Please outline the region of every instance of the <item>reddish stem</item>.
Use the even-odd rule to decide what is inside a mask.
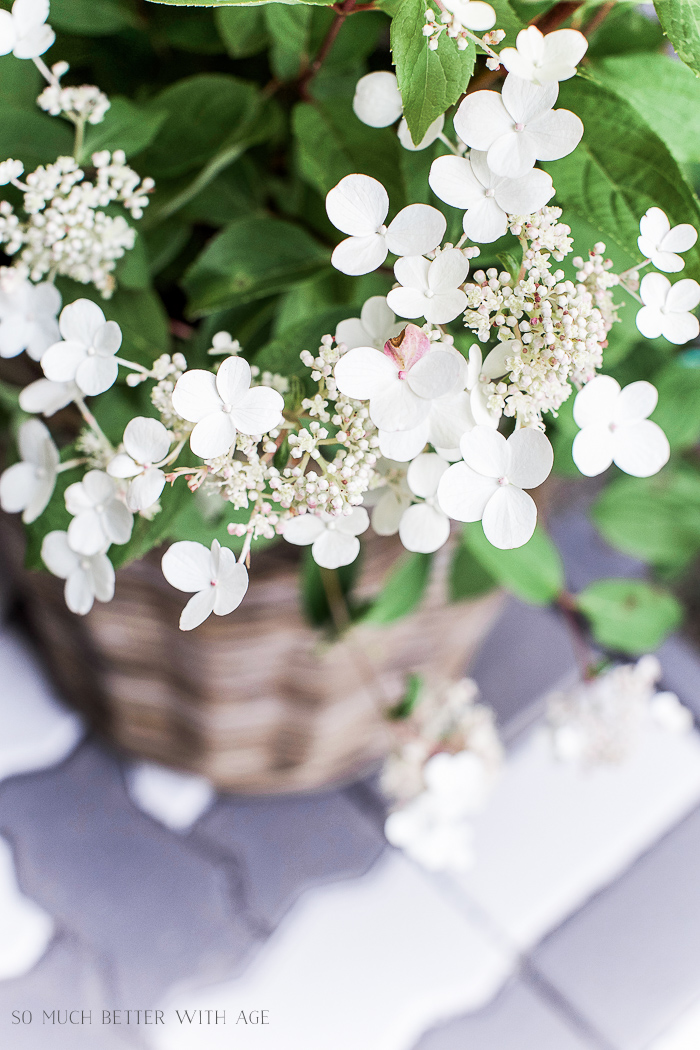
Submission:
[[[299,80],[299,90],[301,95],[308,100],[310,99],[308,88],[310,83],[318,73],[329,54],[347,16],[353,12],[356,6],[356,0],[345,0],[342,4],[334,6],[336,17],[329,29],[314,60]]]

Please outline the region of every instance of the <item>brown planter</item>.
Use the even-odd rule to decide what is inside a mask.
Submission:
[[[409,670],[441,678],[459,675],[498,611],[501,598],[495,593],[473,602],[447,605],[444,592],[447,551],[438,554],[436,572],[427,597],[416,613],[390,626],[354,626],[343,641],[331,643],[306,623],[299,607],[296,549],[282,543],[255,556],[250,589],[241,607],[228,617],[212,617],[192,633],[180,632],[177,621],[187,596],[171,588],[161,575],[157,553],[118,571],[115,600],[108,604],[97,603],[86,618],[75,617],[64,607],[62,582],[46,574],[19,570],[21,545],[15,525],[5,517],[0,534],[26,615],[60,690],[102,735],[132,754],[209,777],[219,789],[261,793],[309,789],[351,777],[369,768],[387,749],[387,732],[381,709],[401,698]],[[368,595],[377,590],[401,549],[398,540],[373,538],[367,544],[359,592]]]

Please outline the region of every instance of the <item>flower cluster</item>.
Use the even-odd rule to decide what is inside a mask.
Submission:
[[[56,82],[50,83],[38,97],[37,103],[41,109],[53,116],[62,115],[75,124],[87,123],[94,125],[102,122],[110,106],[110,99],[95,86],[89,85],[70,87],[60,86],[60,77],[68,68],[67,63],[57,63],[52,69]]]
[[[492,6],[482,0],[443,0],[437,4],[439,10],[438,14],[430,8],[426,10],[426,20],[423,30],[431,50],[436,50],[442,33],[455,40],[458,50],[465,50],[471,38],[482,44],[487,53],[491,53],[491,45],[498,45],[505,35],[503,31],[488,32],[480,41],[473,31],[491,30],[496,22],[496,14]]]

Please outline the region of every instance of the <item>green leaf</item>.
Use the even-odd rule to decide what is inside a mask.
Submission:
[[[679,57],[692,69],[696,76],[700,76],[700,0],[654,0],[654,6],[664,32],[669,39]]]
[[[658,206],[665,211],[673,225],[683,223],[700,224],[700,211],[697,200],[668,149],[632,106],[613,92],[581,77],[562,84],[559,99],[560,106],[572,110],[581,117],[585,128],[582,142],[572,154],[552,164],[542,165],[553,175],[557,203],[582,215],[606,237],[638,258],[637,242],[640,218],[650,206]],[[698,244],[685,255],[687,276],[700,277],[700,248]]]
[[[411,613],[420,603],[425,593],[429,579],[432,562],[432,555],[411,553],[403,556],[391,571],[386,582],[367,612],[361,619],[360,623],[383,624],[390,623]]]
[[[236,8],[219,6],[215,12],[215,20],[219,34],[230,56],[234,58],[242,58],[257,54],[266,48],[269,40],[264,9],[258,6],[246,7],[240,6]]]
[[[456,42],[443,33],[440,37],[437,50],[430,50],[422,30],[425,23],[426,0],[403,0],[391,25],[391,46],[406,119],[414,142],[419,143],[434,120],[456,102],[465,91],[473,71],[476,57],[475,45],[471,42],[463,52],[457,49]]]
[[[128,543],[121,545],[115,545],[110,548],[109,555],[115,569],[130,563],[143,557],[154,548],[173,538],[173,531],[175,523],[184,506],[193,499],[192,495],[184,484],[172,486],[166,486],[160,500],[161,510],[150,520],[140,516],[135,516],[133,531]]]
[[[43,78],[32,61],[17,60],[14,55],[10,54],[0,57],[0,106],[10,105],[15,108],[26,108],[36,113],[36,100],[45,85]]]
[[[686,363],[682,357],[673,360],[653,377],[659,393],[659,402],[651,418],[660,425],[666,434],[673,450],[681,450],[693,447],[700,438],[700,365]]]
[[[283,81],[294,79],[308,66],[314,49],[312,38],[314,25],[312,8],[304,5],[288,5],[281,3],[269,4],[265,9],[266,26],[272,42],[269,54],[273,74]]]
[[[328,594],[336,595],[341,608],[335,612],[341,623],[347,611],[347,599],[357,578],[360,563],[359,559],[334,571],[320,568],[313,559],[310,548],[305,548],[303,552],[302,570],[300,579],[302,608],[307,619],[313,626],[320,627],[337,626],[329,601]]]
[[[65,122],[39,113],[3,105],[0,111],[0,157],[19,159],[25,165],[25,171],[31,171],[39,165],[54,162],[58,156],[71,156],[73,147],[73,132]]]
[[[93,153],[105,149],[112,151],[120,148],[129,157],[136,155],[152,143],[167,117],[167,112],[159,112],[136,105],[127,98],[117,96],[112,98],[110,107],[101,123],[86,126],[84,146],[79,158],[80,163],[89,162]]]
[[[449,572],[448,583],[449,601],[456,602],[473,599],[491,590],[497,585],[496,580],[492,573],[479,561],[465,544],[461,543],[455,550],[452,556]]]
[[[472,554],[501,585],[526,602],[536,605],[546,605],[555,601],[565,586],[563,565],[558,551],[547,533],[541,526],[537,527],[531,540],[524,546],[510,550],[503,550],[493,547],[486,538],[480,525],[477,523],[464,527],[463,541]]]
[[[576,596],[577,607],[589,620],[593,636],[598,643],[609,649],[636,655],[653,651],[660,645],[667,635],[679,626],[683,617],[682,608],[671,592],[639,580],[610,579],[594,582]]]
[[[526,23],[520,17],[508,0],[489,0],[490,5],[496,13],[496,20],[495,27],[507,34],[499,46],[499,50],[507,46],[511,47],[515,46],[518,32],[523,29]]]
[[[323,335],[334,333],[339,322],[347,317],[351,311],[348,307],[335,306],[322,308],[313,314],[284,329],[261,348],[255,356],[254,362],[260,369],[290,375],[309,375],[309,369],[302,364],[299,355],[302,350],[306,349],[316,354]]]
[[[310,4],[314,6],[329,6],[336,0],[148,0],[148,2],[165,4],[170,6],[219,7],[235,6],[260,7],[277,2],[290,5],[303,4]]]
[[[140,24],[140,19],[128,6],[115,0],[56,0],[51,0],[50,23],[55,29],[69,33],[90,36],[108,35]]]
[[[234,221],[213,238],[185,275],[183,283],[189,297],[189,312],[192,317],[203,316],[216,310],[252,301],[282,290],[328,266],[328,252],[301,228],[289,222],[268,216],[253,216]]]
[[[650,18],[632,2],[620,3],[607,13],[602,23],[589,39],[588,58],[593,59],[608,55],[616,55],[637,52],[652,52],[661,50],[664,44],[662,28],[654,19]],[[593,9],[592,18],[597,13]],[[584,14],[584,24],[587,19]]]
[[[423,677],[417,673],[409,673],[405,693],[401,700],[395,705],[386,711],[386,717],[392,720],[402,720],[411,716],[420,701],[424,685]]]

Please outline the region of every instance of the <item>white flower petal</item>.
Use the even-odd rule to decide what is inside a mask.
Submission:
[[[697,230],[690,224],[679,224],[669,231],[660,242],[660,247],[666,252],[685,252],[694,246],[697,240],[698,234]]]
[[[151,467],[133,479],[128,488],[126,497],[128,510],[135,513],[148,509],[159,499],[165,485],[165,474],[160,468]]]
[[[437,494],[439,505],[448,516],[459,521],[470,522],[480,520],[489,500],[499,488],[498,480],[489,478],[475,472],[465,462],[458,462],[449,467],[443,475],[440,481]]]
[[[671,288],[671,282],[661,274],[655,273],[648,273],[642,278],[639,290],[642,301],[645,305],[653,308],[660,309],[665,306],[667,297]]]
[[[216,588],[210,584],[204,589],[193,595],[183,609],[179,622],[180,630],[189,631],[201,625],[214,610]]]
[[[700,284],[693,280],[687,278],[676,282],[669,289],[665,304],[668,311],[677,312],[682,312],[694,310],[700,302]]]
[[[245,434],[257,435],[265,433],[278,425],[282,419],[282,411],[284,407],[284,399],[278,391],[270,387],[262,386],[251,388],[242,401],[235,406],[231,414],[231,418],[238,430]]]
[[[25,33],[46,21],[49,15],[49,0],[15,0],[12,7],[12,14],[18,34]]]
[[[319,566],[329,569],[335,569],[353,562],[359,554],[360,548],[360,540],[355,536],[348,535],[335,530],[324,530],[323,534],[312,544],[312,557]]]
[[[92,345],[94,335],[99,328],[105,324],[105,315],[98,305],[87,299],[79,299],[63,308],[59,320],[59,326],[62,337],[65,341],[78,343],[86,349]]]
[[[438,158],[432,163],[429,176],[429,185],[438,198],[451,206],[467,209],[479,203],[484,197],[484,187],[477,177],[469,159],[451,155]]]
[[[245,359],[237,356],[232,356],[222,362],[216,376],[216,384],[218,393],[223,403],[235,406],[244,399],[251,385],[251,367]]]
[[[190,436],[190,447],[193,453],[203,459],[211,459],[227,454],[233,444],[236,436],[236,428],[232,414],[221,411],[217,411],[205,416],[194,426]]]
[[[393,535],[398,532],[401,517],[411,501],[407,496],[401,497],[392,489],[386,489],[372,511],[371,523],[374,531],[377,535],[386,536]]]
[[[16,33],[13,18],[9,11],[4,10],[0,10],[0,55],[7,55],[12,51],[16,41]]]
[[[92,396],[105,392],[114,384],[118,375],[118,364],[113,357],[105,357],[97,355],[86,357],[79,363],[75,373],[75,381],[77,385],[84,394]]]
[[[227,548],[222,548],[220,554],[219,571],[214,600],[214,613],[220,616],[229,614],[239,606],[247,592],[249,581],[248,573],[245,565],[238,563],[233,552]]]
[[[375,233],[384,222],[389,209],[389,200],[386,190],[377,180],[362,174],[352,174],[345,177],[326,195],[326,210],[331,223],[342,232],[353,236],[364,237]]]
[[[636,325],[641,334],[650,339],[659,338],[662,334],[664,323],[664,316],[658,308],[654,306],[644,306],[637,312],[635,320]]]
[[[494,198],[484,197],[481,201],[468,209],[464,216],[463,223],[464,231],[471,240],[480,243],[491,243],[505,234],[507,230],[507,215]]]
[[[166,581],[179,590],[186,592],[199,591],[211,585],[211,559],[210,550],[202,544],[192,541],[177,541],[164,554],[161,563],[162,571]]]
[[[444,127],[444,114],[440,114],[429,126],[423,137],[418,144],[414,144],[408,125],[404,117],[402,119],[397,130],[397,135],[402,146],[409,151],[421,151],[427,148],[435,142],[442,132]]]
[[[565,109],[559,109],[544,114],[528,124],[526,134],[533,143],[537,159],[543,161],[550,161],[560,159],[569,154],[577,147],[583,135],[583,123],[577,115]]]
[[[113,498],[104,508],[102,515],[102,526],[105,534],[112,543],[119,544],[127,543],[130,539],[133,527],[133,516],[125,504]]]
[[[127,453],[119,453],[111,459],[106,468],[110,477],[126,479],[131,478],[142,472],[142,468],[140,464],[135,462]]]
[[[353,100],[353,109],[357,117],[366,125],[377,128],[385,127],[394,123],[402,116],[402,102],[395,75],[387,71],[376,71],[361,77],[357,83]]]
[[[56,475],[54,471],[47,472],[42,476],[37,478],[36,487],[23,512],[22,519],[25,524],[30,524],[37,519],[47,506],[50,500],[54,490],[56,479]]]
[[[537,509],[533,499],[521,489],[512,485],[506,485],[498,489],[487,503],[482,519],[484,534],[491,544],[500,549],[511,549],[519,547],[528,542],[535,530],[537,518]]]
[[[521,123],[526,125],[551,111],[557,99],[559,92],[558,83],[549,83],[545,85],[537,85],[525,79],[510,74],[506,77],[502,90],[502,100],[513,121]]]
[[[675,345],[682,345],[696,338],[700,332],[700,324],[695,316],[689,313],[668,313],[663,319],[662,336]]]
[[[19,393],[19,405],[22,410],[29,413],[41,413],[49,417],[70,403],[80,393],[73,382],[61,383],[53,382],[45,377],[32,382]]]
[[[511,214],[524,215],[537,211],[544,207],[554,194],[554,188],[550,174],[538,169],[534,169],[526,175],[518,179],[505,179],[498,184],[495,190],[495,199],[500,207],[505,211]]]
[[[372,272],[385,261],[388,250],[386,239],[383,234],[375,233],[369,235],[349,237],[338,244],[332,253],[331,262],[333,266],[341,272],[351,276],[359,276]]]
[[[38,466],[44,465],[46,447],[53,444],[50,433],[45,425],[40,420],[32,419],[24,422],[21,426],[18,433],[18,445],[20,453],[22,459]]]
[[[661,208],[655,207],[650,207],[640,221],[640,237],[657,247],[669,232],[671,228],[668,218]]]
[[[684,269],[685,263],[683,259],[678,255],[671,252],[654,249],[651,253],[651,259],[654,266],[665,273],[677,273]],[[641,248],[642,238],[638,238],[638,242]]]
[[[17,39],[13,51],[14,56],[21,59],[32,59],[38,57],[51,47],[55,40],[55,33],[49,25],[40,25],[32,28]]]
[[[670,456],[670,448],[668,440],[662,429],[651,420],[645,419],[620,427],[613,435],[614,462],[622,470],[631,475],[638,477],[648,477],[658,472],[667,463]]]
[[[436,294],[431,298],[427,298],[423,315],[429,323],[437,325],[449,323],[465,311],[467,304],[467,295],[460,289],[452,289],[452,290]]]
[[[366,345],[372,341],[371,335],[359,318],[349,318],[342,321],[337,325],[334,338],[337,345],[344,344],[347,349],[353,349],[358,346]]]
[[[80,513],[71,521],[67,531],[69,545],[78,553],[85,555],[94,555],[108,546],[109,540],[104,530],[102,516],[95,510],[87,510]]]
[[[365,532],[369,526],[370,522],[368,513],[364,507],[355,507],[349,515],[344,515],[334,520],[335,530],[347,535],[356,536]]]
[[[406,381],[414,394],[421,398],[430,399],[442,397],[453,390],[460,373],[460,364],[453,354],[439,350],[430,352],[420,359],[408,372]]]
[[[31,326],[24,316],[18,313],[14,313],[5,317],[0,323],[0,357],[7,359],[14,357],[27,348]]]
[[[64,531],[56,530],[47,534],[42,541],[41,557],[49,571],[60,578],[66,579],[79,567],[80,556],[70,548],[67,535]]]
[[[385,296],[372,296],[364,303],[359,320],[374,341],[384,343],[395,334],[395,329],[401,329],[396,324],[396,319],[388,304]]]
[[[461,251],[453,248],[444,251],[430,264],[428,274],[428,283],[431,290],[436,293],[451,291],[464,283],[469,270],[469,262]]]
[[[539,428],[527,427],[515,431],[506,441],[510,452],[510,463],[507,475],[510,483],[524,489],[536,488],[543,483],[550,474],[553,464],[553,449],[546,435]]]
[[[139,464],[151,464],[164,459],[170,448],[172,436],[165,426],[159,420],[148,417],[134,417],[126,426],[123,437],[124,446],[129,455]]]
[[[416,427],[408,430],[393,432],[379,430],[379,448],[381,455],[388,459],[398,462],[407,462],[422,452],[428,440],[430,420],[427,416],[424,421]]]
[[[290,543],[304,546],[312,543],[327,530],[321,518],[311,513],[307,513],[292,518],[285,523],[283,529],[283,536]]]
[[[392,309],[398,316],[408,319],[414,319],[425,316],[425,311],[430,301],[426,296],[425,292],[415,287],[399,287],[391,290],[388,294],[387,299]]]
[[[394,272],[397,279],[404,288],[417,289],[425,292],[429,288],[428,278],[432,263],[423,257],[424,256],[407,256],[399,258],[394,265]],[[387,304],[391,305],[387,295]]]
[[[110,320],[98,328],[94,335],[92,344],[97,352],[102,356],[111,356],[116,354],[121,345],[122,339],[122,334],[119,325],[115,322]]]
[[[370,397],[369,410],[371,418],[377,428],[388,431],[400,431],[414,429],[427,418],[430,406],[429,400],[415,394],[406,380],[400,380],[396,375],[392,382]],[[415,371],[417,364],[411,372]]]
[[[457,448],[463,435],[477,424],[472,412],[470,394],[464,391],[457,394],[453,394],[433,401],[428,419],[428,439],[437,448]]]
[[[415,256],[422,255],[438,246],[442,240],[446,230],[446,219],[436,208],[422,204],[412,204],[400,211],[389,226],[385,236],[387,246],[391,252],[399,256]]]
[[[434,453],[420,454],[410,465],[407,474],[407,483],[412,492],[417,496],[423,498],[430,498],[435,496],[441,478],[448,468],[448,464],[438,455]]]
[[[511,459],[510,447],[504,436],[489,427],[479,425],[464,435],[461,440],[460,446],[465,463],[473,470],[486,477],[497,479],[508,476]]]
[[[108,602],[113,598],[115,590],[115,573],[113,565],[106,554],[101,553],[90,557],[90,574],[95,597],[102,602]]]
[[[79,366],[86,356],[86,351],[83,345],[77,342],[65,341],[54,344],[47,349],[41,360],[41,366],[47,378],[55,382],[70,382],[75,380],[76,372]]]
[[[207,370],[199,369],[194,369],[185,372],[177,381],[172,396],[173,407],[178,415],[191,422],[197,423],[206,416],[220,410],[222,406],[222,400],[218,392],[215,375]]]
[[[69,610],[77,615],[86,615],[91,609],[94,603],[94,594],[89,574],[80,566],[68,576],[64,589],[64,599]]]
[[[512,129],[513,121],[499,93],[481,90],[467,95],[460,105],[454,117],[454,128],[461,140],[469,146],[478,150],[488,150],[498,137]]]
[[[0,476],[0,507],[7,513],[18,513],[23,511],[30,503],[38,488],[37,469],[34,464],[26,462],[18,462],[5,470]]]
[[[613,377],[606,375],[597,375],[585,385],[575,398],[573,413],[574,422],[582,429],[592,424],[608,424],[612,422],[620,391],[620,385]]]
[[[398,371],[397,367],[390,357],[375,348],[366,346],[355,348],[347,352],[336,364],[334,373],[338,389],[348,397],[360,400],[366,400],[377,395],[389,384],[393,385],[397,381]]]
[[[442,547],[449,538],[450,524],[448,516],[428,503],[414,505],[408,508],[402,516],[399,528],[399,536],[404,547],[411,552],[420,553],[432,553]]]
[[[647,418],[654,410],[658,401],[658,391],[651,383],[642,380],[631,383],[622,390],[616,402],[612,421],[617,424],[635,423]]]
[[[590,477],[597,476],[606,470],[612,464],[614,447],[612,432],[607,424],[593,422],[582,429],[575,437],[572,447],[572,455],[574,462],[581,473]]]
[[[537,144],[535,139],[525,130],[521,132],[511,131],[500,136],[493,144],[488,151],[488,163],[493,172],[500,176],[516,179],[526,175],[533,167],[537,159]]]

